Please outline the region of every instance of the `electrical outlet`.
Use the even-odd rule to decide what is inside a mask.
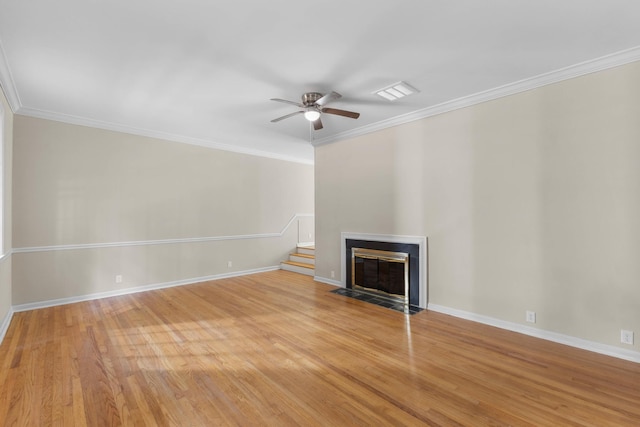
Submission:
[[[232,266],[232,261],[228,261],[227,266],[229,268],[233,267]]]
[[[335,278],[335,271],[331,271],[331,277],[332,279]]]
[[[526,311],[526,322],[532,323],[536,323],[536,313],[533,311]]]
[[[626,344],[633,345],[634,341],[634,333],[633,331],[625,330],[621,330],[621,343]]]
[[[115,283],[122,283],[123,279],[122,275],[116,275],[115,278]]]

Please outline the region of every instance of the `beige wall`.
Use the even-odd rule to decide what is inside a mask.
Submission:
[[[429,303],[516,323],[524,323],[525,310],[537,311],[538,321],[534,327],[604,344],[639,350],[638,339],[633,347],[620,345],[620,329],[640,330],[640,103],[640,62],[391,128],[369,135],[316,148],[316,275],[329,279],[331,271],[340,271],[340,232],[428,236],[429,242]]]
[[[12,198],[11,194],[12,184],[12,152],[13,130],[13,115],[2,90],[0,88],[0,109],[3,113],[3,133],[4,151],[3,155],[4,159],[3,170],[2,206],[3,212],[2,218],[3,236],[2,255],[6,255],[0,261],[0,338],[2,337],[3,329],[3,322],[7,319],[11,310],[12,292],[12,274],[11,255],[12,239],[11,235],[12,221],[11,217],[12,205]]]
[[[313,213],[313,166],[217,150],[16,115],[14,152],[13,293],[14,305],[114,291],[133,287],[160,284],[276,266],[297,243],[299,227],[296,220],[279,236],[294,215]],[[200,238],[217,238],[203,242],[185,241]],[[115,275],[123,275],[122,283],[115,283]],[[169,239],[173,243],[152,244],[156,241]]]

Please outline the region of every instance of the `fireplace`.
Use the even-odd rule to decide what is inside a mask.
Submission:
[[[351,252],[351,288],[360,288],[382,293],[399,300],[405,304],[409,304],[409,254],[404,252],[398,252],[352,247]]]
[[[342,285],[350,289],[363,289],[377,293],[381,293],[395,299],[400,299],[406,304],[422,308],[427,308],[427,239],[423,237],[342,233]]]

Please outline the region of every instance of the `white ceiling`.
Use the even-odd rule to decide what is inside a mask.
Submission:
[[[14,111],[23,114],[305,162],[313,162],[313,143],[336,140],[458,105],[461,99],[482,100],[477,94],[524,89],[542,83],[549,73],[616,53],[627,61],[640,59],[640,1],[634,0],[397,0],[393,1],[329,0],[314,2],[299,0],[244,1],[176,0],[0,0],[0,81]],[[314,132],[301,115],[272,124],[269,120],[297,110],[295,106],[269,101],[274,97],[297,101],[304,91],[328,92],[334,89],[344,97],[328,106],[361,112],[359,120],[323,115],[324,129]],[[422,92],[394,103],[375,97],[372,92],[402,79]]]

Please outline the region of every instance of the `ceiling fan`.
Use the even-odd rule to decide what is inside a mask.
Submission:
[[[273,101],[281,102],[298,106],[301,110],[286,115],[272,120],[274,123],[299,114],[303,114],[305,118],[313,124],[315,130],[319,130],[323,128],[321,117],[321,113],[336,115],[356,119],[361,115],[358,113],[339,109],[323,107],[328,103],[343,97],[338,93],[333,91],[324,95],[317,92],[309,92],[302,95],[302,103],[276,98],[270,99]]]

